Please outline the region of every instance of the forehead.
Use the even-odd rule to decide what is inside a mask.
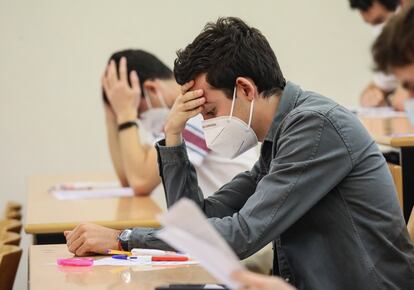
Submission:
[[[205,74],[201,74],[195,78],[195,82],[191,90],[203,89],[204,94],[203,96],[206,98],[207,103],[217,102],[223,99],[227,98],[223,90],[217,89],[213,87],[208,83],[206,78],[206,74],[204,73]]]
[[[403,82],[406,81],[414,81],[414,62],[406,66],[395,68],[392,71],[395,76],[401,81]]]
[[[385,17],[389,14],[392,13],[386,9],[382,4],[376,1],[374,1],[372,5],[368,10],[364,11],[360,11],[361,15],[366,22],[370,23],[380,17]]]

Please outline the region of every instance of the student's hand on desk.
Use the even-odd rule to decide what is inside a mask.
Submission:
[[[295,290],[295,288],[281,279],[277,277],[272,276],[268,276],[247,271],[237,271],[232,274],[232,278],[245,286],[239,290]]]
[[[365,107],[376,107],[387,106],[386,96],[384,92],[374,84],[370,84],[363,92],[361,95],[360,100],[362,106]]]
[[[203,95],[203,91],[202,89],[190,91],[190,90],[194,84],[194,81],[190,81],[182,86],[181,89],[182,93],[177,98],[172,108],[171,109],[164,128],[166,137],[166,146],[176,146],[181,144],[181,134],[185,127],[187,121],[191,118],[201,113],[203,109],[203,105],[206,101]]]
[[[137,119],[137,113],[141,98],[141,90],[137,72],[133,71],[130,74],[129,78],[131,85],[131,87],[128,82],[127,67],[126,58],[122,57],[119,64],[119,78],[118,75],[116,65],[112,59],[108,66],[105,73],[102,77],[102,85],[112,108],[116,116],[118,124],[128,121],[132,121]]]
[[[65,231],[64,234],[66,238],[69,251],[73,253],[77,256],[86,256],[92,253],[96,253],[103,254],[109,249],[118,249],[118,244],[117,237],[121,231],[108,228],[99,225],[93,224],[82,224],[77,226],[74,230],[70,231]]]

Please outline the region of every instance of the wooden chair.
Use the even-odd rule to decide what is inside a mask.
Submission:
[[[408,221],[407,226],[408,232],[411,238],[411,240],[413,243],[414,245],[414,206],[411,213],[411,214]]]
[[[0,220],[0,231],[2,231],[4,229],[10,232],[13,232],[19,234],[21,230],[22,226],[22,225],[21,221],[12,219],[6,219],[4,220]]]
[[[394,183],[396,188],[397,194],[397,195],[401,208],[403,208],[403,191],[402,174],[402,170],[401,166],[389,163],[388,162],[388,166],[390,171],[393,178]]]
[[[16,274],[21,257],[22,253],[22,249],[18,247],[14,246],[6,245],[0,245],[0,290],[12,290]]]
[[[4,244],[5,245],[10,245],[19,246],[21,238],[22,237],[18,234],[13,232],[9,232],[6,230],[4,230],[0,232],[0,243]]]
[[[21,211],[22,207],[23,206],[19,203],[12,201],[8,201],[6,205],[6,211],[13,210],[17,211]]]
[[[20,210],[16,210],[10,209],[12,210],[6,210],[5,218],[7,219],[11,219],[20,220],[22,219],[21,211]]]

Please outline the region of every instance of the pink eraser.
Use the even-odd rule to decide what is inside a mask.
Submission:
[[[93,264],[93,259],[91,258],[61,258],[57,259],[57,264],[61,266],[92,266]]]

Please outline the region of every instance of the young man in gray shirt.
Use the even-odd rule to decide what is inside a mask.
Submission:
[[[293,83],[286,83],[275,56],[267,40],[257,29],[250,27],[238,18],[221,18],[215,23],[209,23],[198,37],[183,50],[179,51],[174,70],[177,82],[182,85],[182,93],[175,102],[165,126],[165,139],[157,144],[160,173],[166,192],[168,207],[184,196],[198,203],[215,228],[226,240],[241,259],[250,256],[271,241],[275,244],[274,273],[300,289],[344,289],[414,289],[414,248],[410,241],[391,177],[384,158],[362,125],[352,113],[331,100],[313,92],[305,91]],[[182,135],[187,120],[201,112],[205,120],[203,126],[207,145],[213,150],[234,158],[259,142],[263,143],[259,159],[251,171],[241,173],[206,200],[197,185],[195,170],[188,159]],[[170,248],[155,237],[156,229],[137,228],[121,232],[119,238],[123,249],[137,247]],[[77,228],[67,244],[75,243],[83,245],[84,253],[104,250],[96,246],[87,247],[84,230]],[[114,234],[109,235],[115,245]]]

